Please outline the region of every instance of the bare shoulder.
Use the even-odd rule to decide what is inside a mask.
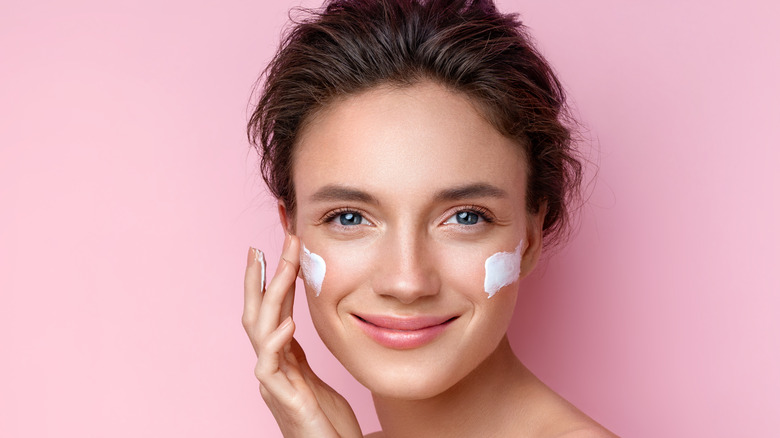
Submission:
[[[597,421],[586,414],[571,403],[542,383],[544,389],[538,397],[537,406],[539,406],[540,417],[544,419],[541,436],[556,438],[620,438],[615,434],[611,432]]]
[[[548,406],[544,416],[546,425],[542,430],[541,436],[556,438],[619,438],[619,437],[561,397],[556,394]]]
[[[572,430],[568,431],[557,436],[556,438],[619,438],[618,436],[599,425],[588,425]]]

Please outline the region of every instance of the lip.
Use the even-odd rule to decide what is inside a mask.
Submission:
[[[455,320],[458,316],[430,316],[400,317],[380,315],[361,315],[353,314],[354,319],[359,327],[371,338],[379,344],[389,348],[403,350],[417,348],[432,342]]]

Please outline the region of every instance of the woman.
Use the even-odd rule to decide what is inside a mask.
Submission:
[[[533,47],[515,16],[500,14],[490,0],[332,0],[322,11],[293,26],[265,73],[265,82],[249,127],[249,135],[262,154],[262,174],[278,202],[280,219],[287,233],[279,266],[266,287],[263,254],[250,248],[245,280],[245,306],[242,321],[259,359],[255,370],[263,397],[286,437],[357,437],[363,435],[348,402],[314,375],[293,336],[292,307],[296,275],[303,277],[312,320],[322,340],[349,372],[372,392],[382,430],[370,436],[389,437],[600,437],[613,435],[549,389],[522,365],[510,348],[506,335],[522,278],[534,269],[543,247],[560,240],[565,233],[569,207],[580,182],[580,166],[571,148],[571,134],[565,123],[564,94],[549,66]]]

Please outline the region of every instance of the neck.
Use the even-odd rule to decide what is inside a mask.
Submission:
[[[491,355],[471,373],[455,385],[444,392],[432,398],[420,400],[406,400],[386,398],[376,394],[372,395],[385,438],[417,436],[433,437],[442,436],[484,436],[486,431],[496,432],[498,425],[511,425],[517,422],[518,412],[527,411],[524,401],[533,390],[538,381],[520,362],[511,350],[508,340],[505,336]]]

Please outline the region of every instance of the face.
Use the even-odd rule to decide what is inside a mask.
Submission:
[[[515,304],[519,279],[532,270],[540,252],[541,214],[531,215],[525,210],[526,162],[520,147],[490,126],[466,97],[426,81],[406,88],[379,87],[334,103],[311,120],[301,134],[294,159],[293,175],[297,202],[296,217],[288,219],[282,206],[283,222],[299,236],[308,253],[302,254],[318,278],[306,282],[306,292],[313,322],[325,344],[354,377],[376,394],[403,399],[429,398],[447,390],[471,372],[493,352],[507,330]],[[497,258],[519,263],[520,276],[512,273],[509,284],[486,293],[486,261],[498,253],[508,253]]]

